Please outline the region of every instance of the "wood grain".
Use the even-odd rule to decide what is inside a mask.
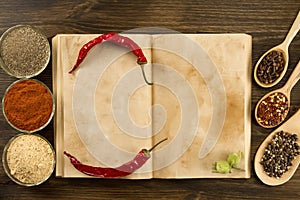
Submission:
[[[143,1],[139,0],[133,1],[128,0],[98,1],[94,0],[82,1],[78,0],[74,1],[20,0],[11,1],[4,0],[0,2],[0,34],[10,27],[17,24],[31,24],[43,29],[49,40],[58,33],[100,33],[110,31],[120,32],[142,27],[164,27],[184,33],[247,33],[252,35],[253,43],[252,59],[253,65],[264,52],[282,41],[287,33],[300,8],[300,0],[255,0],[251,1],[243,0],[233,0],[229,1],[215,0],[206,1],[202,0],[179,0],[169,1],[163,0]],[[62,179],[52,176],[45,184],[31,188],[24,188],[13,183],[5,174],[1,164],[0,169],[0,199],[35,199],[50,198],[63,199],[67,198],[82,199],[275,199],[299,199],[300,173],[298,169],[292,179],[287,183],[278,187],[270,187],[262,184],[255,174],[252,167],[251,179],[210,179],[162,180],[158,179],[133,181],[129,180],[74,179]],[[300,33],[293,40],[289,50],[290,56],[289,68],[285,77],[274,89],[282,86],[285,82],[300,58]],[[256,151],[259,145],[270,131],[259,127],[252,119],[252,136],[251,157],[252,163]],[[18,133],[6,123],[1,111],[0,118],[0,154],[9,138]],[[300,106],[300,82],[292,89],[292,99],[290,117]],[[253,82],[252,91],[252,111],[259,98],[271,90],[261,88]],[[2,98],[6,88],[15,79],[5,74],[3,70],[0,70],[0,93]],[[51,62],[47,69],[36,78],[41,80],[51,87],[52,83],[51,74]],[[40,133],[46,137],[53,143],[53,124],[50,125]]]

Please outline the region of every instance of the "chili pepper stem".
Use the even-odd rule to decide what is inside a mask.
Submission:
[[[169,138],[166,138],[162,140],[155,144],[153,147],[148,150],[149,153],[155,148],[163,142],[167,140]]]
[[[149,82],[146,77],[144,69],[144,65],[143,64],[139,65],[141,66],[142,72],[143,77],[146,83],[146,84],[151,85],[153,85],[153,83]]]

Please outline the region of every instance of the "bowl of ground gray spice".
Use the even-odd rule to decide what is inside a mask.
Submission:
[[[50,45],[48,40],[46,36],[37,28],[33,26],[27,25],[18,25],[8,29],[8,30],[3,33],[0,39],[0,64],[3,70],[8,74],[17,78],[30,78],[35,76],[41,73],[47,66],[50,60],[51,52]]]
[[[55,166],[55,152],[52,146],[43,136],[36,134],[32,134],[22,133],[10,139],[4,148],[2,159],[3,166],[5,171],[9,178],[19,185],[26,186],[34,186],[39,185],[44,182],[50,177],[54,170]]]

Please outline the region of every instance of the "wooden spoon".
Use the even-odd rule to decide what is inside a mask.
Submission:
[[[299,145],[300,133],[300,128],[299,124],[300,118],[300,108],[292,117],[279,127],[266,137],[264,141],[261,144],[256,153],[254,161],[254,168],[257,175],[260,180],[264,183],[271,186],[275,186],[283,184],[290,180],[296,171],[299,165],[300,161],[300,155],[297,156],[292,162],[293,165],[290,167],[288,171],[283,174],[280,178],[269,177],[264,171],[263,167],[260,163],[261,159],[268,144],[272,139],[275,134],[280,131],[288,132],[289,133],[293,134],[297,134],[298,138],[298,143]]]
[[[290,93],[295,84],[297,83],[300,78],[300,60],[297,65],[286,83],[284,86],[276,90],[270,92],[263,96],[257,104],[255,110],[255,118],[259,125],[260,125],[265,128],[272,128],[277,126],[282,122],[283,122],[287,115],[287,113],[285,115],[279,123],[275,124],[270,124],[266,125],[262,123],[258,116],[258,108],[259,106],[266,98],[275,93],[280,93],[284,95],[286,97],[288,106],[287,111],[288,112],[289,111],[290,103]]]
[[[254,68],[254,78],[258,85],[265,88],[271,87],[275,85],[282,79],[285,74],[287,70],[288,63],[289,61],[288,48],[291,42],[294,38],[300,29],[300,12],[299,12],[295,20],[286,37],[284,41],[280,44],[272,48],[263,54],[256,64]],[[259,65],[264,57],[271,51],[278,51],[283,53],[284,65],[283,71],[282,71],[280,75],[274,82],[267,84],[264,83],[259,80],[257,76],[257,70]]]

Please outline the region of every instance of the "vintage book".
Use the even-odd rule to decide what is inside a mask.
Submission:
[[[75,63],[80,49],[86,42],[100,35],[96,34],[62,34],[54,37],[52,41],[53,55],[53,90],[56,101],[56,114],[54,119],[55,131],[55,146],[57,155],[56,170],[56,175],[60,177],[88,177],[75,169],[63,152],[67,151],[85,164],[102,167],[116,167],[131,160],[143,148],[149,149],[152,145],[165,138],[169,139],[160,145],[151,153],[151,157],[138,171],[124,178],[133,179],[166,178],[250,178],[250,168],[251,115],[250,111],[251,93],[251,60],[252,38],[246,34],[124,34],[140,45],[149,62],[144,66],[146,79],[154,84],[148,86],[143,79],[141,68],[136,61],[136,57],[128,49],[106,42],[93,47],[79,68],[71,74],[67,73]],[[242,170],[234,170],[227,174],[216,173],[211,169],[215,161],[226,160],[228,153],[242,151],[242,159],[239,166]]]

